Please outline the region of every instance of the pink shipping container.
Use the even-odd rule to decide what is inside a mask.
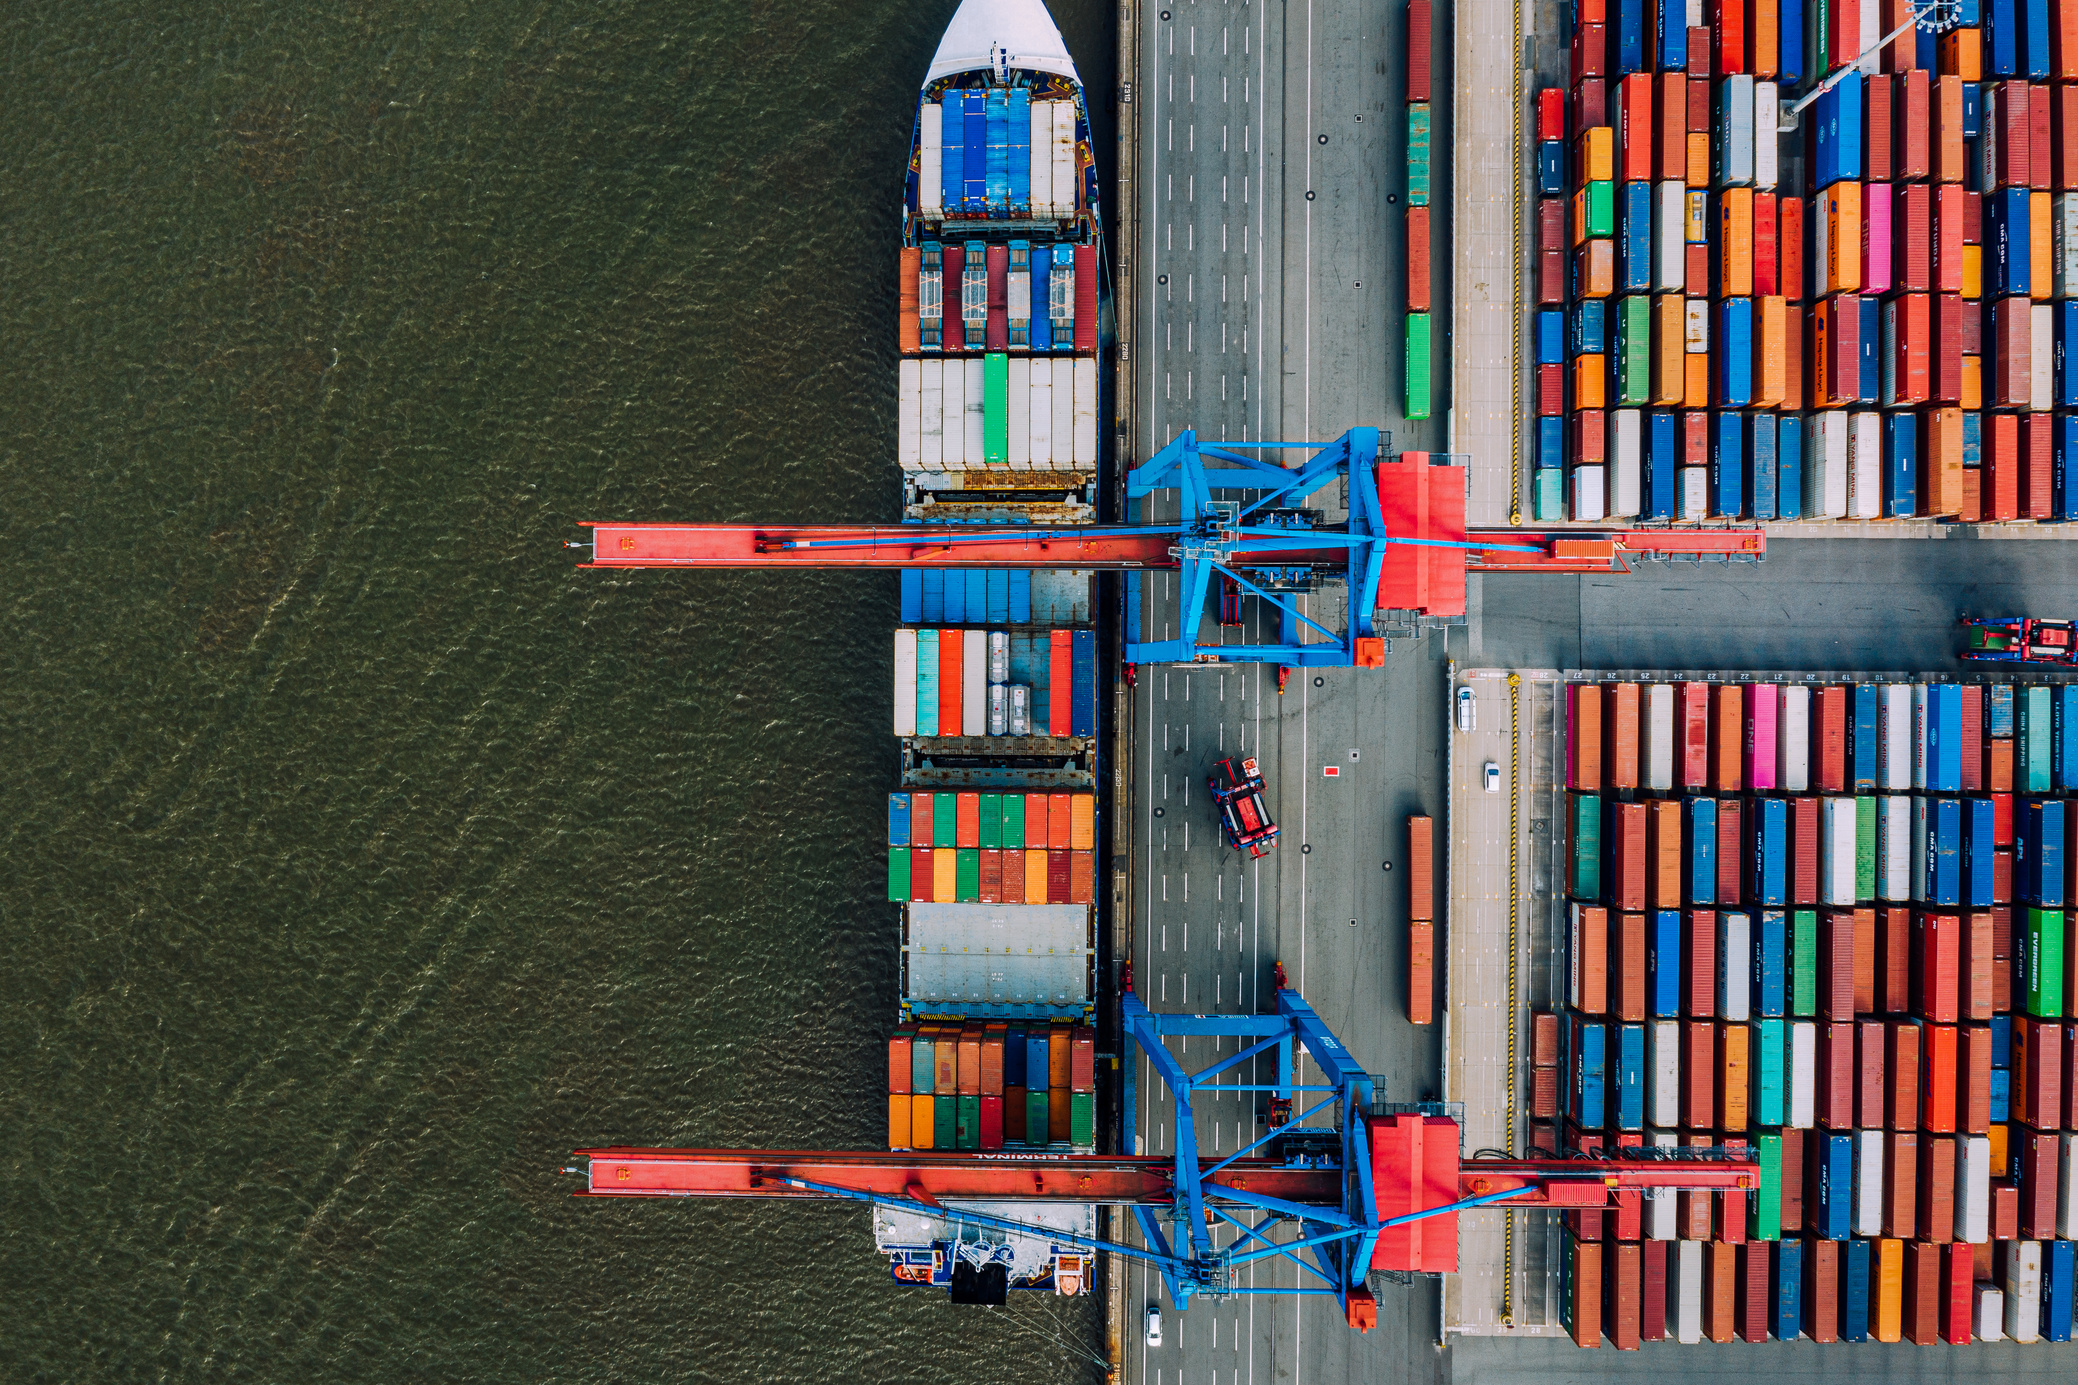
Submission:
[[[1778,756],[1776,743],[1779,689],[1773,684],[1745,685],[1744,693],[1746,727],[1743,768],[1747,787],[1756,791],[1774,789]]]
[[[1892,188],[1886,183],[1870,183],[1863,190],[1862,242],[1862,293],[1867,294],[1883,294],[1891,289],[1892,237]]]

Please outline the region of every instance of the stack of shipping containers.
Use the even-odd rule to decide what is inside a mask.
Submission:
[[[1530,1046],[1531,1145],[1544,1148],[1747,1146],[1762,1169],[1758,1193],[1626,1195],[1612,1211],[1566,1213],[1565,1318],[1581,1345],[1811,1338],[1816,1341],[2070,1340],[2078,1213],[2078,939],[2070,936],[2078,865],[2078,684],[1575,683],[1567,689],[1569,892],[1563,1011],[1535,1017]]]
[[[895,632],[894,730],[904,749],[903,787],[888,797],[888,898],[903,909],[902,1019],[889,1047],[889,1144],[894,1149],[985,1149],[1055,1143],[1091,1151],[1095,1141],[1093,1042],[1097,804],[1095,630],[1085,623],[1060,628],[1033,623],[1034,614],[1087,620],[1091,588],[1086,574],[978,572],[904,573],[903,618],[947,623]]]
[[[1406,262],[1407,266],[1404,415],[1411,421],[1431,417],[1433,388],[1432,249],[1430,196],[1431,186],[1431,0],[1407,0],[1406,86],[1407,152]]]
[[[1646,0],[1578,0],[1571,6],[1570,89],[1538,92],[1535,516],[1540,519],[1743,520],[1935,517],[1975,522],[2078,520],[2078,412],[2078,353],[2064,350],[2078,316],[2078,4],[2070,0],[1961,0],[1959,26],[1939,35],[1916,28],[1851,69],[1782,135],[1778,113],[1873,46],[1911,13],[1901,0],[1717,0],[1680,7]]]

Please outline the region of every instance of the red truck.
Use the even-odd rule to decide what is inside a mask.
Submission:
[[[1229,844],[1237,850],[1246,850],[1252,858],[1260,859],[1274,845],[1280,829],[1270,818],[1263,796],[1265,785],[1255,758],[1249,757],[1228,757],[1217,762],[1207,780],[1208,787],[1218,808],[1223,832]]]

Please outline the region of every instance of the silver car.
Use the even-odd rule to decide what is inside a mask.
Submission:
[[[1162,1345],[1163,1335],[1163,1327],[1161,1314],[1158,1305],[1150,1304],[1147,1309],[1146,1322],[1146,1345],[1151,1348],[1158,1348]]]
[[[1474,730],[1476,723],[1476,705],[1472,689],[1468,687],[1460,687],[1455,697],[1457,729],[1463,733],[1469,733]]]
[[[1489,760],[1485,765],[1483,771],[1483,783],[1486,792],[1498,794],[1502,789],[1502,777],[1497,762]]]

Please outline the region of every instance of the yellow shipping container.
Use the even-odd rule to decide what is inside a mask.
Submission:
[[[1078,850],[1094,850],[1094,795],[1090,793],[1075,793],[1070,798],[1071,821],[1070,848]]]
[[[2029,203],[2030,237],[2030,299],[2037,301],[2047,301],[2052,297],[2053,279],[2052,265],[2051,194],[2043,191],[2030,193]],[[2048,90],[2047,86],[2036,88],[2033,99],[2040,102]]]
[[[1653,397],[1655,404],[1679,405],[1684,397],[1685,360],[1684,331],[1686,300],[1681,294],[1665,294],[1655,299]]]
[[[1981,356],[1967,355],[1961,358],[1960,408],[1966,411],[1982,410],[1983,405]]]
[[[1707,354],[1687,353],[1684,357],[1684,386],[1682,403],[1684,407],[1695,408],[1707,407],[1709,402],[1709,358]]]
[[[891,1094],[888,1098],[888,1141],[890,1150],[910,1149],[913,1129],[912,1094]]]
[[[1690,133],[1687,137],[1687,151],[1685,184],[1691,188],[1708,188],[1711,180],[1711,139],[1708,133]]]
[[[1746,187],[1731,187],[1719,192],[1719,259],[1717,296],[1728,298],[1751,297],[1753,292],[1752,246],[1753,240],[1753,189]]]
[[[929,1095],[914,1095],[909,1098],[911,1105],[911,1124],[910,1147],[917,1150],[929,1150],[934,1148],[935,1126],[933,1097]]]
[[[2003,1124],[1994,1124],[1988,1127],[1988,1137],[1991,1158],[1989,1166],[1993,1169],[2008,1169],[2008,1127]],[[1960,467],[1959,440],[1958,435],[1958,467]]]
[[[1859,293],[1861,286],[1862,227],[1862,186],[1859,182],[1843,181],[1831,185],[1820,194],[1819,227],[1823,248],[1822,263],[1818,266],[1823,278],[1819,288],[1821,297],[1837,293]]]
[[[940,849],[932,851],[933,887],[933,899],[939,902],[955,901],[958,897],[957,882],[957,852],[952,849]]]
[[[1611,181],[1615,180],[1614,129],[1607,126],[1595,126],[1583,131],[1579,139],[1579,178],[1580,182]]]
[[[1878,1241],[1875,1271],[1875,1290],[1871,1324],[1876,1340],[1886,1343],[1896,1343],[1902,1340],[1902,1301],[1904,1253],[1902,1240],[1885,1238]]]
[[[1024,852],[1025,870],[1025,902],[1029,904],[1048,904],[1047,891],[1048,866],[1046,850],[1028,850]]]
[[[1961,248],[1961,295],[1967,299],[1982,298],[1982,245],[1965,244]]]
[[[1753,405],[1759,408],[1778,408],[1783,404],[1787,391],[1787,304],[1782,296],[1763,296],[1757,300],[1758,312],[1754,342]]]
[[[1691,189],[1684,196],[1684,241],[1689,244],[1707,244],[1709,236],[1709,195],[1707,191]],[[1705,286],[1695,286],[1698,292],[1702,292]]]

